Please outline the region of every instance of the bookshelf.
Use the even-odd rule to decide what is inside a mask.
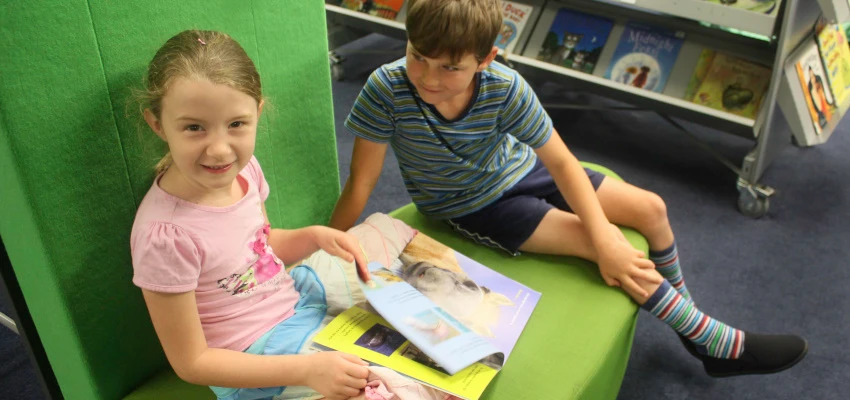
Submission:
[[[814,44],[814,26],[821,16],[832,22],[850,21],[850,7],[846,0],[782,0],[769,14],[739,9],[701,0],[511,0],[535,7],[512,52],[504,55],[505,62],[532,82],[551,81],[568,83],[573,87],[620,100],[637,108],[656,112],[667,118],[679,118],[752,140],[753,148],[741,161],[720,160],[738,175],[735,186],[739,194],[738,207],[743,214],[756,218],[766,214],[775,191],[759,182],[764,172],[779,153],[788,145],[809,146],[824,143],[850,104],[841,105],[839,113],[816,140],[804,140],[812,137],[812,124],[808,116],[805,102],[792,60],[809,40]],[[710,49],[770,67],[772,71],[770,82],[757,115],[748,118],[697,104],[684,99],[684,94],[703,49]],[[685,38],[662,92],[657,92],[636,88],[607,79],[605,75],[627,21],[659,26],[684,34]],[[557,13],[562,8],[614,20],[614,26],[591,74],[538,60],[541,46]],[[404,22],[406,7],[393,22],[336,6],[327,1],[326,8],[329,22],[369,32],[376,32],[401,39],[405,39]]]

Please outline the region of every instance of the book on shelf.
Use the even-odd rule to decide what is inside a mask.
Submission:
[[[366,13],[370,15],[376,16],[392,20],[395,20],[404,3],[404,0],[341,0],[339,5],[345,8]]]
[[[537,59],[557,65],[587,73],[592,73],[613,27],[613,21],[609,19],[562,8],[558,12],[537,55]]]
[[[703,0],[711,3],[722,4],[727,6],[749,11],[772,15],[776,15],[781,4],[781,0]]]
[[[623,84],[657,92],[662,92],[674,66],[684,40],[684,33],[641,23],[629,22],[625,26],[608,68],[604,77]]]
[[[353,306],[336,317],[315,336],[313,347],[322,350],[335,350],[353,354],[373,364],[389,368],[420,382],[466,399],[478,399],[507,360],[539,301],[541,294],[463,255],[420,232],[405,248],[400,257],[389,267],[376,261],[368,263],[374,286],[360,284],[368,302]]]
[[[771,74],[771,68],[723,53],[708,49],[703,49],[700,59],[689,84],[685,99],[699,104],[744,117],[754,119],[757,115],[764,95],[769,85]]]
[[[845,35],[846,38],[850,38],[850,22],[845,22],[847,23],[842,23],[840,26]],[[848,42],[848,47],[850,47],[850,42]],[[848,3],[850,3],[850,0],[848,0]]]
[[[502,1],[503,13],[503,21],[497,37],[495,45],[507,53],[512,53],[530,17],[533,10],[532,6],[504,0]]]
[[[816,36],[819,50],[824,67],[829,86],[836,100],[836,107],[844,104],[850,94],[850,47],[846,46],[847,40],[843,30],[839,26],[831,24],[822,24]]]
[[[824,129],[834,116],[835,102],[827,81],[819,50],[815,43],[808,42],[803,44],[806,48],[794,65],[797,73],[810,117],[817,135],[821,135]]]

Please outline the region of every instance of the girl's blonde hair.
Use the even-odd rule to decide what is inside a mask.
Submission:
[[[228,35],[220,32],[197,30],[186,30],[170,38],[156,53],[150,63],[144,82],[144,89],[140,96],[141,106],[150,110],[157,119],[161,118],[161,110],[162,99],[176,78],[205,79],[213,83],[225,85],[242,92],[254,98],[259,103],[263,100],[260,77],[254,64],[240,45]],[[167,153],[156,165],[157,174],[164,172],[172,163],[171,154]]]

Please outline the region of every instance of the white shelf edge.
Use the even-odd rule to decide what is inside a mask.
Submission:
[[[845,0],[818,0],[825,17],[832,22],[840,24],[850,22],[850,4]]]
[[[632,87],[601,77],[581,72],[523,56],[513,54],[509,56],[509,61],[567,76],[571,78],[584,81],[641,97],[650,99],[677,107],[687,109],[740,125],[752,128],[755,123],[754,119],[747,118],[728,113],[667,95],[647,90]]]
[[[405,29],[405,24],[397,21],[371,15],[361,12],[350,10],[346,8],[325,3],[325,10],[363,20],[370,22],[379,24],[404,31]]]
[[[770,37],[773,35],[776,18],[778,12],[774,10],[773,14],[767,14],[735,8],[730,6],[698,0],[594,0],[599,2],[633,8],[641,9],[708,23]]]

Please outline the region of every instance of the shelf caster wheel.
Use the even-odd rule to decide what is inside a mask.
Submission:
[[[739,178],[738,185],[739,194],[738,203],[739,211],[743,214],[752,218],[760,218],[767,214],[770,206],[770,197],[775,193],[772,188],[760,185],[752,185]]]
[[[331,71],[332,79],[336,81],[342,81],[344,78],[344,69],[342,63],[345,59],[341,56],[340,56],[334,52],[329,52],[329,62]]]
[[[344,69],[342,65],[338,64],[332,64],[331,67],[331,73],[333,80],[337,81],[341,81],[344,80]]]

